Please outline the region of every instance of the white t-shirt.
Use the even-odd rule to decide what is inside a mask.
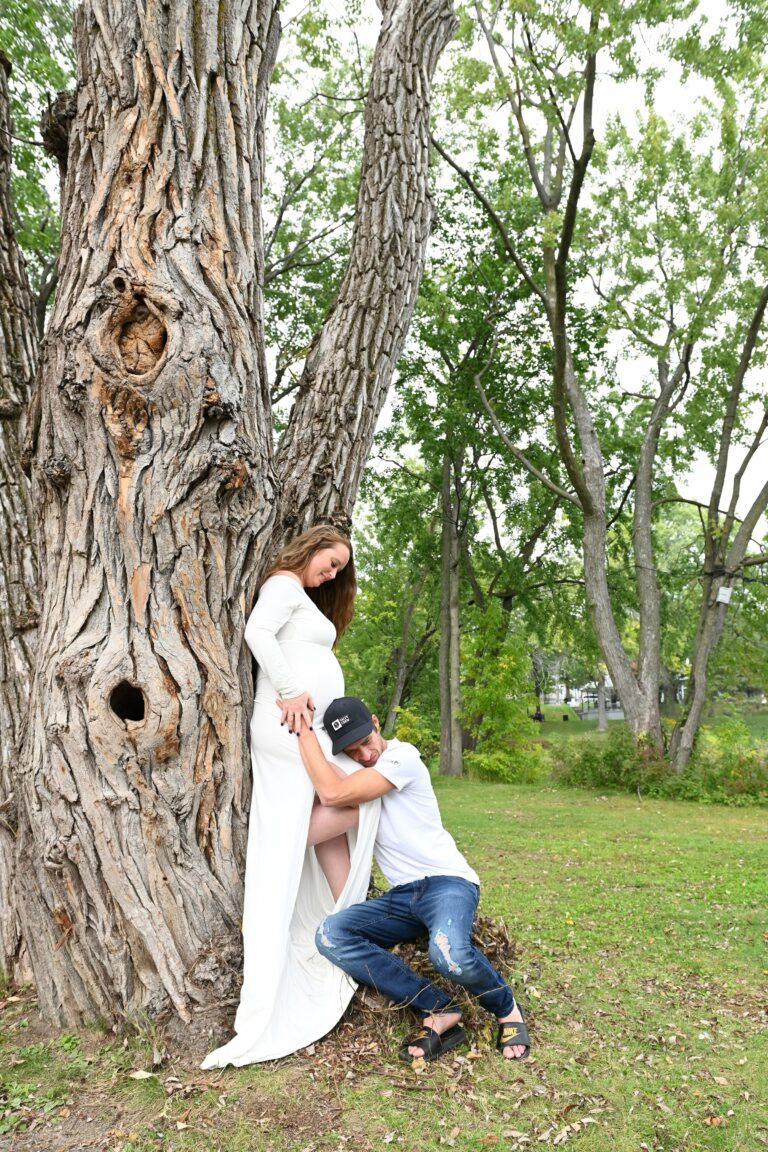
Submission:
[[[479,885],[479,878],[458,849],[452,837],[443,826],[428,770],[414,745],[396,740],[390,740],[386,749],[373,767],[395,786],[393,790],[382,795],[380,820],[374,848],[375,858],[386,879],[393,887],[435,875],[458,876]]]

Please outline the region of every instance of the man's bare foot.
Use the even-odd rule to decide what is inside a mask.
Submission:
[[[460,1022],[461,1018],[461,1013],[455,1012],[426,1017],[423,1021],[424,1026],[430,1028],[440,1035]],[[408,1053],[415,1059],[424,1056],[424,1050],[417,1045],[408,1045]]]
[[[505,1045],[502,1050],[504,1058],[509,1060],[522,1058],[526,1051],[526,1045]],[[502,1018],[497,1018],[500,1024],[515,1022],[523,1023],[523,1017],[519,1008],[516,1004],[515,1007],[510,1014]]]

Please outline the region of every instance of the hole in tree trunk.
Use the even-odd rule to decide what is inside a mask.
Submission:
[[[110,706],[115,715],[122,721],[142,722],[145,717],[145,701],[143,693],[140,689],[126,681],[121,681],[112,691],[110,695]]]

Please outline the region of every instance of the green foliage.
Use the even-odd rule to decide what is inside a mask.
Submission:
[[[756,745],[748,728],[740,716],[734,715],[720,720],[712,725],[703,725],[698,735],[695,751],[690,768],[679,781],[679,790],[673,793],[681,798],[702,799],[717,803],[734,804],[758,802],[768,804],[768,740]]]
[[[411,621],[402,655],[409,669],[400,703],[433,721],[439,706],[439,687],[436,681],[435,656],[435,625],[438,601],[435,571],[439,568],[433,519],[435,496],[428,484],[420,484],[418,468],[410,476],[397,469],[383,481],[380,473],[370,473],[365,482],[366,512],[358,517],[354,539],[358,586],[355,615],[337,650],[344,672],[347,692],[362,696],[384,724],[393,698],[398,662],[401,656],[405,615],[412,607]]]
[[[12,189],[17,239],[26,257],[33,291],[39,291],[53,269],[59,247],[59,228],[55,173],[56,165],[45,153],[40,143],[39,121],[48,98],[74,83],[74,64],[71,41],[71,4],[65,0],[4,0],[0,13],[0,47],[11,62],[12,70],[9,80],[12,127],[15,138],[12,142],[13,172]]]
[[[464,763],[466,774],[473,779],[506,783],[534,784],[545,776],[550,767],[549,760],[541,745],[521,739],[510,740],[507,749],[498,746],[467,752],[464,756]]]
[[[598,789],[617,789],[652,796],[732,805],[768,804],[768,743],[755,744],[747,727],[739,717],[733,716],[722,720],[715,725],[701,727],[693,757],[685,771],[677,772],[664,758],[653,755],[650,749],[638,748],[629,730],[623,726],[612,726],[604,737],[595,735],[558,744],[552,751],[555,778],[558,782],[574,786]]]
[[[462,636],[462,672],[464,677],[462,715],[464,728],[476,742],[476,747],[464,754],[464,766],[469,775],[478,779],[532,783],[541,777],[548,764],[541,745],[534,742],[535,728],[527,712],[531,697],[530,665],[524,633],[516,622],[507,618],[498,600],[493,599],[482,612],[470,611]]]
[[[352,14],[328,14],[309,4],[286,24],[270,92],[267,167],[269,178],[265,183],[263,205],[265,224],[265,333],[275,360],[274,397],[279,400],[295,388],[310,342],[320,327],[338,287],[346,260],[359,172],[367,60],[351,51]]]
[[[740,356],[765,278],[768,225],[766,123],[765,4],[726,3],[716,14],[695,0],[601,4],[517,1],[507,5],[469,5],[461,11],[460,35],[449,53],[452,83],[445,99],[448,125],[438,131],[491,203],[534,283],[544,286],[543,248],[557,248],[563,217],[558,188],[566,188],[581,145],[578,123],[589,54],[596,51],[595,129],[599,138],[580,201],[567,272],[570,290],[565,321],[578,383],[590,407],[604,464],[609,530],[607,566],[613,618],[628,660],[638,659],[641,639],[657,633],[640,627],[634,529],[640,447],[653,445],[654,550],[662,594],[661,662],[680,682],[689,673],[701,598],[702,532],[691,509],[679,516],[670,508],[681,475],[703,454],[715,461]],[[487,369],[486,390],[509,438],[551,480],[566,487],[551,424],[551,397],[538,385],[550,372],[547,334],[531,339],[542,320],[539,300],[524,290],[516,261],[502,292],[504,318],[493,334],[498,357]],[[563,595],[553,573],[539,583],[530,616],[532,646],[597,663],[592,627],[585,619],[582,591]],[[757,587],[740,592],[741,618],[728,621],[716,670],[719,689],[764,683],[764,627],[748,624],[761,597]],[[761,335],[734,419],[733,444],[749,443],[764,403],[761,371],[767,351]],[[466,218],[453,207],[454,245],[470,255],[455,262],[456,312],[467,310],[481,226],[458,237]],[[578,509],[560,506],[552,519],[560,522],[561,574],[578,581],[583,523]],[[694,349],[672,403],[656,429],[650,422],[666,374],[672,374],[686,345]],[[660,83],[678,65],[695,98],[670,108]],[[539,199],[528,169],[543,175],[561,137],[563,171]],[[483,284],[498,286],[508,251],[499,242],[482,264]],[[625,80],[646,97],[637,115],[610,109]],[[535,490],[490,430],[489,438],[521,488]],[[516,522],[523,502],[510,499],[503,527]],[[569,435],[578,455],[576,422],[566,415]],[[561,130],[569,114],[575,115],[566,145]],[[493,31],[487,46],[482,21]],[[576,626],[567,623],[569,600]],[[520,362],[532,367],[529,381]]]
[[[439,755],[440,738],[439,717],[434,715],[424,717],[407,708],[397,708],[396,735],[397,739],[410,743],[416,747],[425,763],[430,763]]]
[[[52,1088],[46,1089],[41,1085],[12,1080],[0,1085],[0,1136],[12,1133],[21,1133],[27,1130],[36,1120],[39,1125],[40,1120],[56,1112],[66,1102],[66,1098],[58,1091]]]

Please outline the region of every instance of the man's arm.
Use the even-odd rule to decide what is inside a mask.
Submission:
[[[302,759],[321,802],[325,805],[333,807],[356,805],[377,798],[392,790],[394,785],[374,768],[364,767],[340,779],[336,774],[337,770],[325,757],[314,732],[303,725],[299,735],[299,743]]]

